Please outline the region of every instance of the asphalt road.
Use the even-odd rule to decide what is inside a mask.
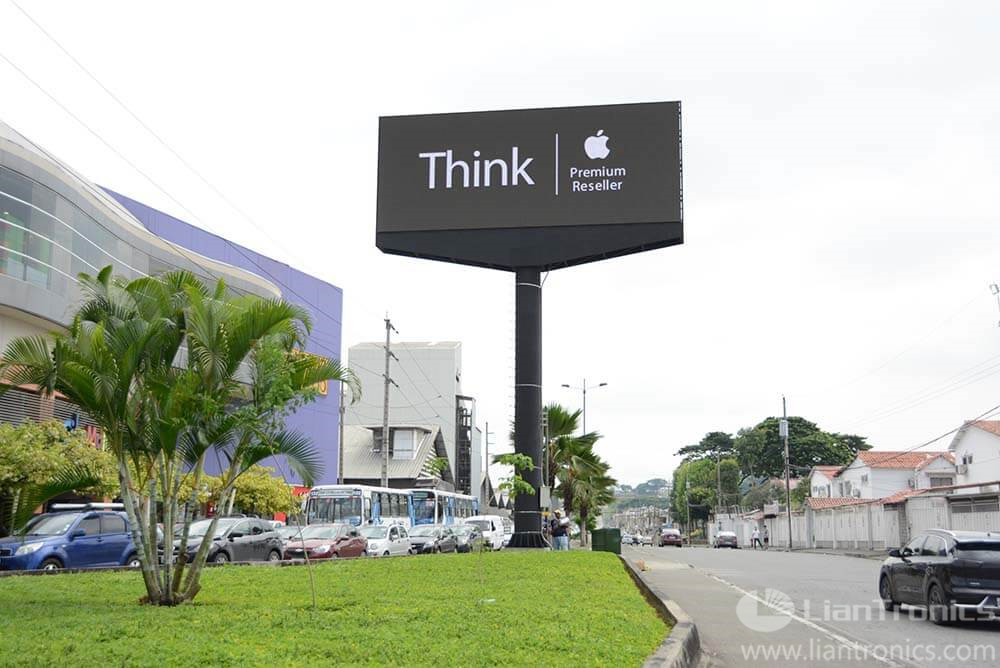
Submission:
[[[846,556],[788,552],[664,547],[623,547],[623,555],[632,561],[643,560],[647,567],[646,575],[693,617],[699,629],[706,666],[995,666],[1000,665],[1000,622],[976,622],[947,627],[935,626],[921,616],[924,611],[905,608],[897,613],[884,612],[876,594],[880,561]]]

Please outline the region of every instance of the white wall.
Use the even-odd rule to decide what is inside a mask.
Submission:
[[[957,484],[957,476],[955,466],[942,457],[938,457],[929,465],[916,473],[916,484],[917,488],[930,488],[930,476],[940,477],[943,476],[950,476],[953,484]]]
[[[811,476],[810,481],[810,486],[811,496],[819,498],[837,496],[836,489],[832,480],[822,472],[818,471],[814,471]]]
[[[853,492],[849,493],[846,490],[846,483],[850,483],[851,490],[862,490],[862,498],[873,498],[869,496],[865,496],[865,492],[861,482],[863,476],[868,475],[869,477],[868,490],[870,494],[870,481],[871,469],[863,463],[858,457],[832,481],[832,497],[853,496]],[[840,491],[843,485],[845,491]]]
[[[12,309],[2,308],[0,312],[0,351],[4,350],[10,341],[16,338],[26,336],[36,336],[42,334],[47,334],[56,327],[50,324],[46,326],[42,320],[25,315]]]
[[[860,490],[860,498],[871,499],[879,499],[910,488],[909,481],[913,478],[914,472],[908,469],[898,469],[872,468],[865,465],[859,457],[838,476],[833,481],[833,496],[854,496],[846,492],[840,493],[840,482],[850,482],[852,490]]]
[[[958,442],[954,450],[956,465],[960,465],[963,460],[963,455],[971,454],[973,458],[973,463],[968,465],[968,470],[966,474],[958,476],[957,484],[988,482],[1000,480],[1000,437],[973,426],[969,426]]]

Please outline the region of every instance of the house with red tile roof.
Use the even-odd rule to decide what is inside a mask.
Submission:
[[[953,457],[957,472],[957,484],[972,484],[1000,480],[1000,420],[974,420],[965,422],[954,436],[949,446],[949,452]]]
[[[834,480],[840,471],[844,467],[839,465],[819,465],[813,467],[809,474],[810,488],[810,495],[814,498],[830,498],[834,496]]]
[[[917,450],[911,451],[884,451],[871,450],[858,452],[854,461],[839,471],[832,481],[830,496],[866,499],[881,499],[909,489],[919,489],[956,484],[956,471],[953,456],[950,452]]]

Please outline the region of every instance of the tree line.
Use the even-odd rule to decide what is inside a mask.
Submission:
[[[752,427],[740,429],[735,436],[723,431],[710,431],[697,443],[682,447],[675,453],[684,459],[674,471],[671,495],[671,511],[674,518],[683,521],[705,520],[717,508],[759,508],[765,503],[784,498],[784,485],[770,482],[784,477],[784,442],[779,433],[780,417],[768,417]],[[813,422],[801,417],[789,417],[789,463],[792,477],[805,477],[815,465],[846,465],[853,461],[858,451],[871,449],[864,436],[824,431]],[[801,503],[808,490],[808,483],[798,486],[792,504]]]

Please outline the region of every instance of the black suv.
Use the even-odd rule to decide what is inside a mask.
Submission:
[[[890,550],[888,558],[883,562],[879,577],[879,593],[887,611],[902,603],[923,606],[928,609],[928,618],[936,624],[943,624],[970,616],[995,615],[1000,612],[1000,533],[931,529],[911,539],[903,548]]]
[[[282,557],[283,544],[279,535],[269,523],[261,519],[240,517],[225,517],[219,519],[208,557],[208,562],[223,563],[235,561],[279,561]],[[205,538],[212,522],[210,518],[191,523],[187,548],[189,558],[193,558]],[[180,541],[180,534],[175,536],[174,549],[179,551]]]

